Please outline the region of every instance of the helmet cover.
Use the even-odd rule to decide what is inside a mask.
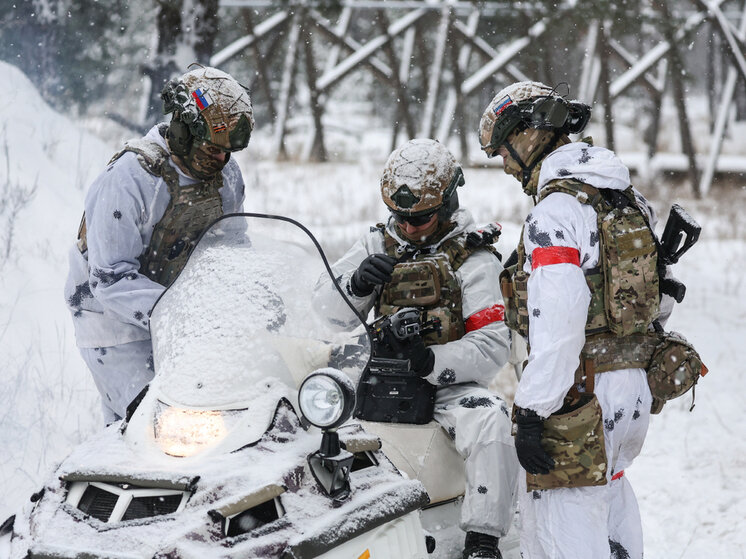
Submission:
[[[455,198],[456,188],[464,184],[463,174],[460,166],[447,148],[436,140],[428,139],[415,139],[409,141],[391,153],[385,165],[380,184],[383,201],[391,211],[401,215],[414,216],[429,214],[442,207]],[[457,209],[451,207],[450,214]]]
[[[174,117],[185,124],[195,143],[207,143],[229,152],[242,150],[247,146],[254,126],[253,110],[251,100],[246,89],[227,73],[212,67],[199,67],[167,83],[161,94],[164,105],[163,114],[174,113]]]

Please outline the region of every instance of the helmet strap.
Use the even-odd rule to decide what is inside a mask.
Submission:
[[[533,196],[533,190],[528,187],[532,179],[534,170],[539,163],[541,163],[546,155],[555,149],[557,141],[563,134],[562,129],[554,129],[553,136],[540,153],[533,160],[529,165],[525,164],[523,160],[512,145],[506,140],[503,144],[511,156],[521,168],[522,172],[522,184],[524,191]]]

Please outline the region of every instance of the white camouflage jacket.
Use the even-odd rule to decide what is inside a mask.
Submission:
[[[474,382],[486,387],[508,359],[510,350],[509,332],[503,321],[504,307],[498,280],[502,267],[498,259],[488,251],[478,251],[467,258],[456,273],[463,294],[462,311],[468,332],[460,339],[441,345],[430,346],[435,356],[433,372],[426,378],[431,383],[440,386]],[[361,315],[365,318],[374,306],[379,290],[366,297],[355,297],[349,288],[350,278],[368,254],[385,253],[383,233],[375,229],[354,244],[345,255],[331,267],[337,281]],[[320,279],[316,289],[315,305],[324,305],[324,313],[331,318],[344,322],[348,320],[351,313],[338,296],[332,297],[322,297],[335,288],[325,273]],[[473,218],[466,209],[458,209],[452,217],[458,226],[443,240],[475,230]],[[396,233],[393,220],[389,219],[385,230],[402,245],[410,244]]]
[[[540,416],[547,417],[560,408],[567,392],[573,384],[581,350],[585,342],[585,326],[591,296],[583,272],[598,265],[600,255],[596,213],[592,206],[580,203],[575,197],[565,193],[555,192],[540,201],[526,218],[523,238],[527,259],[523,269],[530,274],[528,289],[529,339],[531,352],[515,397],[515,405],[533,410]],[[598,188],[624,190],[630,186],[629,170],[614,153],[606,149],[578,142],[564,145],[553,152],[542,162],[538,186],[539,193],[550,180],[573,178]],[[531,256],[534,250],[548,247],[567,247],[579,251],[580,266],[567,262],[540,266],[533,270]],[[635,191],[639,207],[649,215],[651,226],[655,228],[655,214],[642,195]],[[674,301],[667,295],[661,303],[661,320],[668,318]]]
[[[149,311],[165,288],[139,273],[139,257],[149,245],[154,228],[163,216],[170,200],[167,185],[161,177],[153,176],[143,169],[134,153],[127,152],[98,176],[89,189],[85,202],[88,251],[82,255],[74,244],[69,254],[70,268],[65,287],[65,300],[73,315],[77,345],[82,348],[105,347],[149,339]],[[244,184],[239,167],[233,159],[223,169],[223,186],[220,191],[224,213],[242,212],[244,196]],[[155,126],[144,137],[167,149],[165,140]],[[170,160],[177,171],[181,185],[192,184],[199,181],[186,175]]]

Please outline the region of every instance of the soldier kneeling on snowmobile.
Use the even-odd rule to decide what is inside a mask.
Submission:
[[[356,417],[373,421],[424,423],[434,418],[448,433],[465,462],[466,489],[461,512],[461,528],[467,532],[463,559],[501,558],[498,543],[511,524],[518,469],[506,404],[485,387],[509,358],[510,338],[503,320],[503,300],[496,280],[503,268],[491,244],[477,231],[471,214],[459,206],[457,188],[464,184],[463,172],[451,153],[437,141],[419,138],[408,142],[390,154],[381,181],[382,199],[391,212],[388,222],[377,225],[332,266],[335,279],[363,317],[373,309],[378,320],[373,324],[374,352],[371,368],[360,381]],[[397,375],[396,362],[409,361],[402,369],[400,386],[384,390],[387,395],[416,395],[419,400],[400,398],[393,408],[376,388]],[[325,309],[343,321],[350,309]],[[330,290],[322,278],[316,294]]]

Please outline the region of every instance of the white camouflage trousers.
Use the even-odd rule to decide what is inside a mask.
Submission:
[[[96,348],[79,348],[82,356],[92,374],[95,383],[101,397],[104,420],[106,425],[125,417],[127,407],[150,381],[154,377],[153,367],[152,344],[150,339],[115,346]]]
[[[607,486],[567,488],[527,492],[525,470],[520,470],[518,495],[521,558],[529,559],[643,559],[642,527],[638,505],[630,483],[623,472],[640,452],[647,432],[650,415],[651,397],[645,372],[641,369],[625,369],[596,375],[596,392],[603,412],[605,447],[609,465],[607,472]]]
[[[508,531],[512,522],[519,466],[511,433],[511,424],[507,407],[501,399],[487,390],[476,385],[454,385],[437,389],[434,419],[446,430],[454,441],[456,449],[465,461],[466,489],[461,511],[460,527],[465,531],[475,531],[498,537],[504,536]]]

